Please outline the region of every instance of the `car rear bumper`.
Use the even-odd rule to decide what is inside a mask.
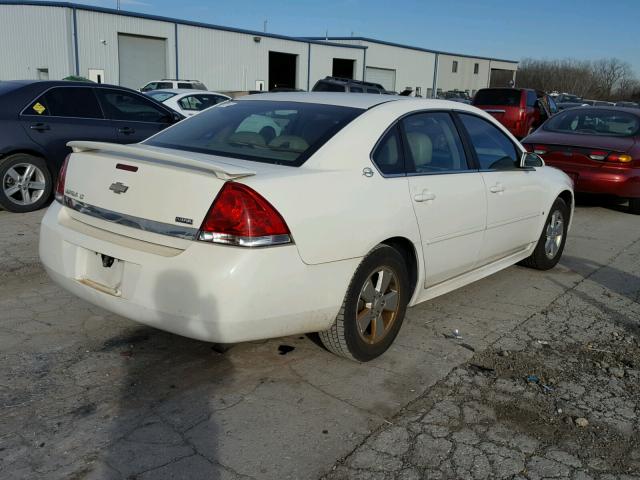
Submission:
[[[584,170],[567,167],[559,164],[549,163],[549,165],[554,166],[561,169],[571,177],[574,182],[574,188],[576,192],[604,194],[625,198],[640,198],[640,169],[634,168],[624,169],[596,169]]]
[[[147,325],[188,337],[211,342],[230,343],[324,330],[330,326],[338,312],[350,280],[361,259],[354,259],[311,266],[303,263],[295,245],[256,249],[223,246],[193,241],[183,250],[159,246],[92,227],[69,216],[67,209],[54,201],[42,221],[40,237],[40,258],[51,278],[68,291],[89,302],[115,313]],[[110,269],[103,268],[100,253],[118,259]]]

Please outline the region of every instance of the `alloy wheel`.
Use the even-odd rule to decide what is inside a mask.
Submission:
[[[376,344],[382,341],[392,328],[400,310],[400,294],[399,290],[400,286],[396,273],[386,267],[380,267],[370,274],[362,287],[358,300],[356,319],[358,332],[362,340],[369,344]]]
[[[562,243],[564,232],[564,220],[562,212],[559,210],[555,210],[552,215],[546,229],[545,254],[549,259],[553,259],[558,252]]]
[[[4,195],[11,201],[16,204],[25,206],[34,204],[41,198],[45,191],[46,185],[46,181],[44,173],[39,167],[30,163],[19,163],[10,167],[5,173],[2,179],[2,186]]]

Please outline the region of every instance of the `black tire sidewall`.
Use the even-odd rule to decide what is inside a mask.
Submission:
[[[396,337],[402,324],[411,294],[408,272],[402,255],[393,248],[385,245],[376,248],[363,260],[356,271],[348,290],[344,307],[344,337],[350,353],[356,360],[364,362],[379,356],[387,350]],[[399,298],[400,306],[394,325],[380,344],[370,345],[363,341],[357,330],[356,318],[357,304],[361,289],[364,283],[374,270],[381,267],[390,268],[395,274],[400,284],[400,294]]]
[[[0,205],[7,210],[12,212],[21,213],[33,211],[40,209],[49,201],[53,190],[53,177],[44,159],[29,154],[21,153],[11,155],[0,161],[0,182],[4,179],[4,175],[9,168],[20,163],[30,163],[37,167],[42,171],[45,178],[45,190],[41,198],[36,202],[30,205],[19,205],[15,203],[7,197],[6,197],[2,188],[0,188]]]
[[[568,227],[570,219],[570,214],[569,209],[563,199],[557,198],[551,208],[544,224],[543,229],[534,253],[536,262],[539,268],[545,270],[553,268],[559,261],[562,256],[567,237]],[[555,256],[551,259],[547,256],[545,251],[546,231],[555,210],[560,210],[563,216],[563,237],[559,248]]]

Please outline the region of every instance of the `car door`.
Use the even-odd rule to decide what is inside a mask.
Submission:
[[[481,176],[469,161],[460,136],[452,117],[449,112],[424,112],[408,116],[400,121],[406,154],[406,169],[408,178],[409,192],[420,231],[425,263],[426,280],[425,287],[429,287],[473,269],[478,260],[482,245],[487,213],[486,204],[486,190]]]
[[[173,117],[171,111],[159,105],[144,95],[122,89],[108,88],[97,88],[96,93],[105,115],[111,120],[117,136],[117,143],[137,143],[153,135],[173,123]]]
[[[538,239],[541,219],[544,212],[542,202],[544,195],[539,172],[532,168],[520,168],[521,149],[500,129],[488,120],[470,113],[457,113],[465,130],[486,188],[487,208],[487,222],[483,245],[480,256],[480,262],[485,264],[521,250]]]
[[[115,141],[117,136],[110,121],[105,118],[92,88],[87,86],[59,86],[47,90],[24,108],[21,114],[21,123],[32,140],[40,145],[47,153],[49,160],[59,167],[70,150],[65,144],[72,140]]]

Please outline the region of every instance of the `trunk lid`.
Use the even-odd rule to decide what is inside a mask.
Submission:
[[[69,160],[65,184],[65,205],[71,208],[71,215],[77,219],[116,233],[143,238],[148,233],[157,234],[153,240],[168,245],[174,244],[170,237],[193,239],[215,197],[226,181],[256,175],[255,171],[243,166],[231,163],[226,158],[141,145],[123,145],[93,142],[69,142],[74,151]]]

